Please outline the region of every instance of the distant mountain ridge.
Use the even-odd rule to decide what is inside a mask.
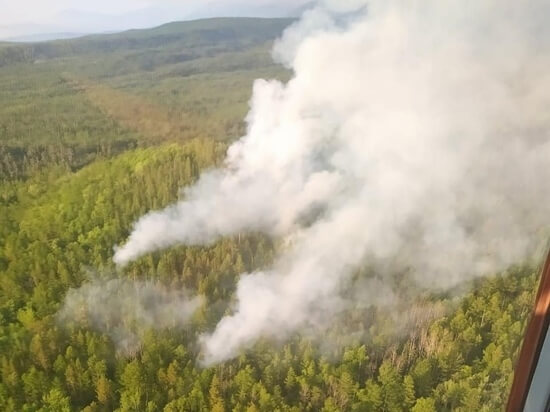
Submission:
[[[0,40],[37,41],[53,40],[55,38],[66,38],[63,33],[98,33],[119,32],[133,28],[140,29],[153,27],[172,21],[185,21],[218,17],[236,17],[283,18],[300,16],[305,6],[313,4],[307,0],[257,0],[253,2],[249,0],[190,0],[183,2],[170,2],[162,1],[145,3],[117,13],[109,13],[100,6],[93,10],[80,10],[77,3],[67,4],[68,8],[60,10],[46,22],[37,21],[11,22],[7,18],[0,26]],[[36,40],[36,36],[45,37]]]
[[[11,37],[3,39],[3,41],[10,42],[16,42],[29,43],[49,41],[56,40],[67,39],[71,39],[85,36],[90,33],[77,33],[63,32],[61,33],[42,33]]]
[[[286,27],[296,20],[292,18],[244,18],[215,18],[169,23],[149,29],[134,29],[116,33],[86,35],[78,38],[28,43],[22,44],[4,43],[0,50],[0,66],[11,64],[97,53],[113,53],[119,51],[144,50],[158,47],[179,49],[191,53],[203,53],[205,49],[211,47],[226,48],[230,50],[237,50],[242,47],[265,43],[278,37]]]

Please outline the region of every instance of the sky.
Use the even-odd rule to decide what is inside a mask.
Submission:
[[[132,28],[150,27],[171,21],[220,16],[245,16],[274,17],[296,15],[296,10],[310,1],[306,0],[143,0],[35,0],[0,0],[0,38],[8,38],[35,34],[68,32],[75,33],[90,33],[121,30]]]

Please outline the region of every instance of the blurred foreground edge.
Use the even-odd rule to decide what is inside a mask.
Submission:
[[[520,354],[517,362],[512,386],[507,405],[507,412],[548,412],[550,408],[550,363],[550,337],[547,337],[548,327],[550,320],[550,250],[544,265],[532,315],[527,326]]]

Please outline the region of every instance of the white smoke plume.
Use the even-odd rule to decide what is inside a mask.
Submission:
[[[58,320],[64,324],[75,323],[91,327],[104,333],[112,339],[120,353],[127,355],[137,352],[140,348],[142,339],[147,331],[153,329],[160,330],[166,328],[183,327],[188,324],[192,315],[201,304],[203,299],[196,297],[190,298],[185,291],[171,291],[158,284],[144,281],[133,281],[126,279],[112,279],[108,280],[95,278],[77,289],[70,289],[65,299],[64,304],[58,314]]]
[[[116,249],[115,262],[121,266],[145,253],[175,244],[205,244],[224,236],[250,230],[293,239],[268,271],[241,275],[233,314],[223,318],[212,333],[201,337],[206,365],[233,357],[261,337],[284,337],[340,309],[340,289],[348,283],[354,271],[366,261],[377,265],[382,274],[405,268],[421,286],[448,288],[462,281],[507,266],[528,257],[544,234],[550,219],[550,47],[550,34],[546,19],[550,14],[549,1],[444,0],[404,1],[398,0],[324,1],[288,30],[276,45],[274,55],[295,73],[289,82],[257,80],[254,86],[246,136],[230,146],[224,168],[203,174],[197,184],[186,190],[184,200],[164,210],[149,213],[137,222],[126,244]]]

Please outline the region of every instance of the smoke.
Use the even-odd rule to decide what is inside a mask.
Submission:
[[[357,269],[366,262],[376,267],[382,279],[395,271],[405,271],[421,287],[451,288],[462,281],[506,267],[531,255],[545,233],[550,217],[550,131],[550,35],[546,19],[550,12],[550,3],[540,0],[526,2],[456,0],[374,1],[327,1],[305,14],[301,21],[289,28],[275,46],[274,56],[294,71],[294,76],[286,85],[278,81],[255,81],[246,135],[229,148],[224,168],[205,173],[195,185],[185,190],[185,200],[163,210],[149,213],[136,222],[126,244],[116,249],[114,261],[121,266],[146,253],[175,244],[207,244],[223,237],[248,230],[291,239],[269,270],[240,276],[233,314],[224,317],[212,332],[201,337],[206,365],[231,358],[263,336],[283,339],[294,331],[316,324],[342,309],[347,304],[341,293]],[[386,289],[370,282],[371,288],[364,296],[376,296]]]
[[[148,330],[181,327],[186,326],[195,311],[202,304],[202,299],[198,297],[190,298],[185,291],[170,291],[160,285],[148,282],[119,279],[104,280],[94,279],[79,288],[69,290],[63,306],[58,314],[58,320],[64,324],[73,322],[89,326],[106,334],[112,339],[120,353],[127,355],[134,353],[140,349],[142,339]]]

